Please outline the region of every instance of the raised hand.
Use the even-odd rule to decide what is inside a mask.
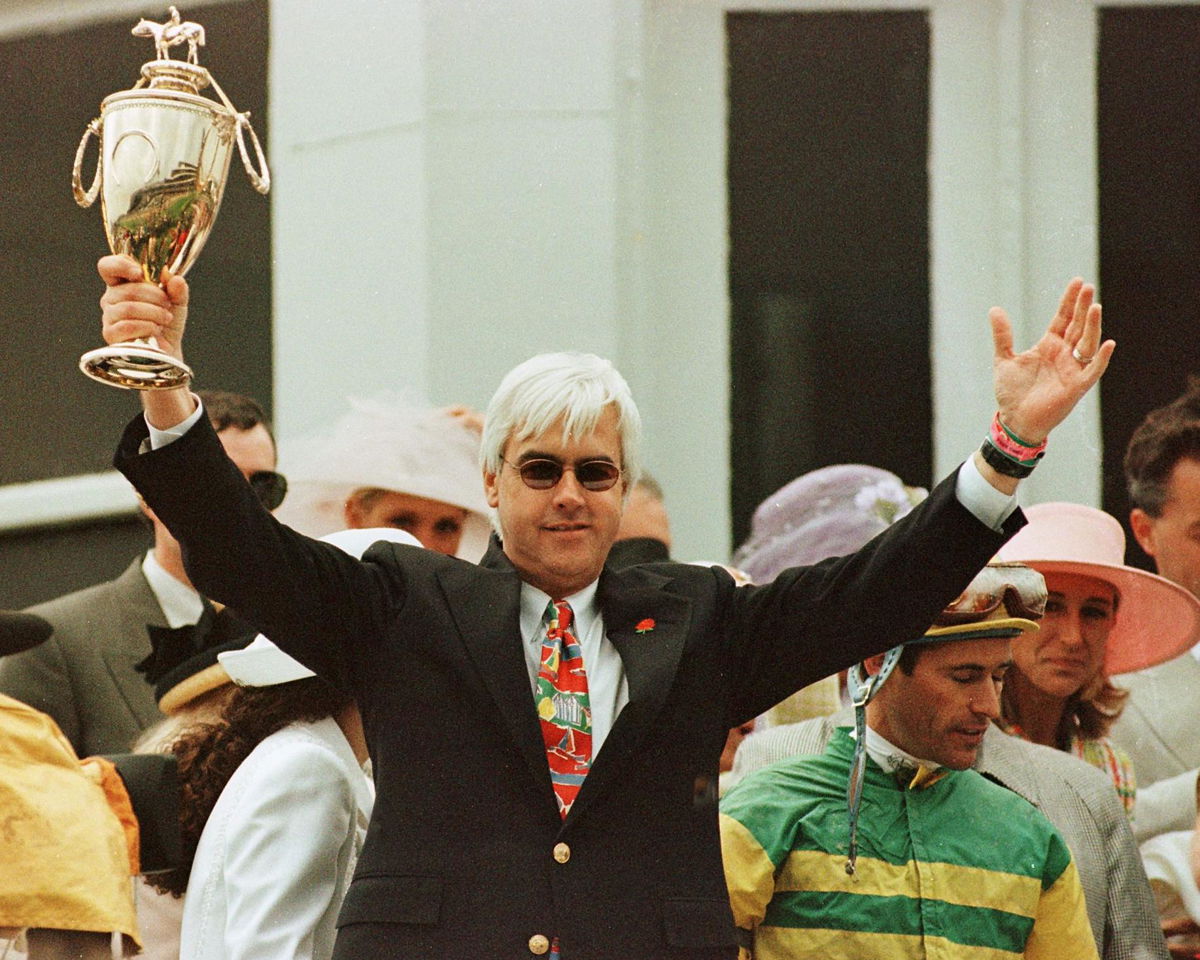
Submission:
[[[1001,420],[1014,433],[1031,446],[1040,443],[1070,412],[1079,400],[1101,378],[1116,346],[1112,340],[1101,342],[1101,306],[1094,302],[1095,288],[1076,277],[1067,285],[1056,313],[1044,335],[1033,347],[1019,354],[1013,352],[1012,330],[1005,310],[995,306],[989,313],[995,350],[993,368],[996,399]]]
[[[189,290],[181,276],[166,276],[162,286],[146,282],[140,266],[130,257],[109,254],[98,261],[98,270],[107,288],[100,301],[102,309],[102,332],[106,343],[112,344],[143,337],[152,337],[159,348],[179,360],[183,360],[182,341],[186,324]],[[195,402],[185,385],[177,389],[139,391],[147,418],[156,428],[167,429],[186,419],[195,410]]]
[[[132,340],[141,337],[153,337],[159,348],[178,359],[182,359],[182,340],[187,317],[188,287],[182,276],[167,276],[163,287],[146,281],[141,268],[132,258],[122,255],[108,255],[98,261],[98,270],[107,288],[100,301],[102,309],[102,331],[105,341],[110,344]]]

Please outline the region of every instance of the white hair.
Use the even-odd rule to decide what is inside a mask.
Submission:
[[[561,418],[564,439],[584,436],[591,432],[610,405],[617,410],[617,426],[621,444],[621,468],[625,491],[631,490],[641,473],[640,451],[641,419],[626,381],[609,361],[591,354],[564,352],[537,355],[514,368],[502,380],[487,408],[480,450],[481,465],[488,474],[499,473],[505,447],[510,439],[521,440],[547,431]]]

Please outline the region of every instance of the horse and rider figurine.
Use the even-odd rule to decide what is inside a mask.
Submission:
[[[133,36],[154,38],[156,50],[156,58],[160,60],[170,59],[169,49],[186,42],[188,46],[187,63],[198,65],[197,48],[205,45],[205,34],[203,26],[191,21],[181,22],[180,14],[175,6],[169,6],[171,16],[168,21],[161,24],[142,18],[132,30]]]

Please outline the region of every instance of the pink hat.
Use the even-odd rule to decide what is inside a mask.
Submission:
[[[1185,589],[1165,578],[1124,564],[1125,534],[1118,520],[1100,509],[1073,503],[1054,502],[1035,505],[1024,510],[1029,523],[1000,550],[998,559],[1023,562],[1046,575],[1058,572],[1091,576],[1114,585],[1120,597],[1114,624],[1107,641],[1105,672],[1109,676],[1142,669],[1173,659],[1200,641],[1200,601]]]

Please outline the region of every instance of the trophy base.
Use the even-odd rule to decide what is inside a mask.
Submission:
[[[130,342],[114,344],[87,352],[80,358],[79,367],[82,373],[102,383],[124,389],[146,390],[169,389],[185,386],[194,374],[187,365],[158,349],[142,343]]]

